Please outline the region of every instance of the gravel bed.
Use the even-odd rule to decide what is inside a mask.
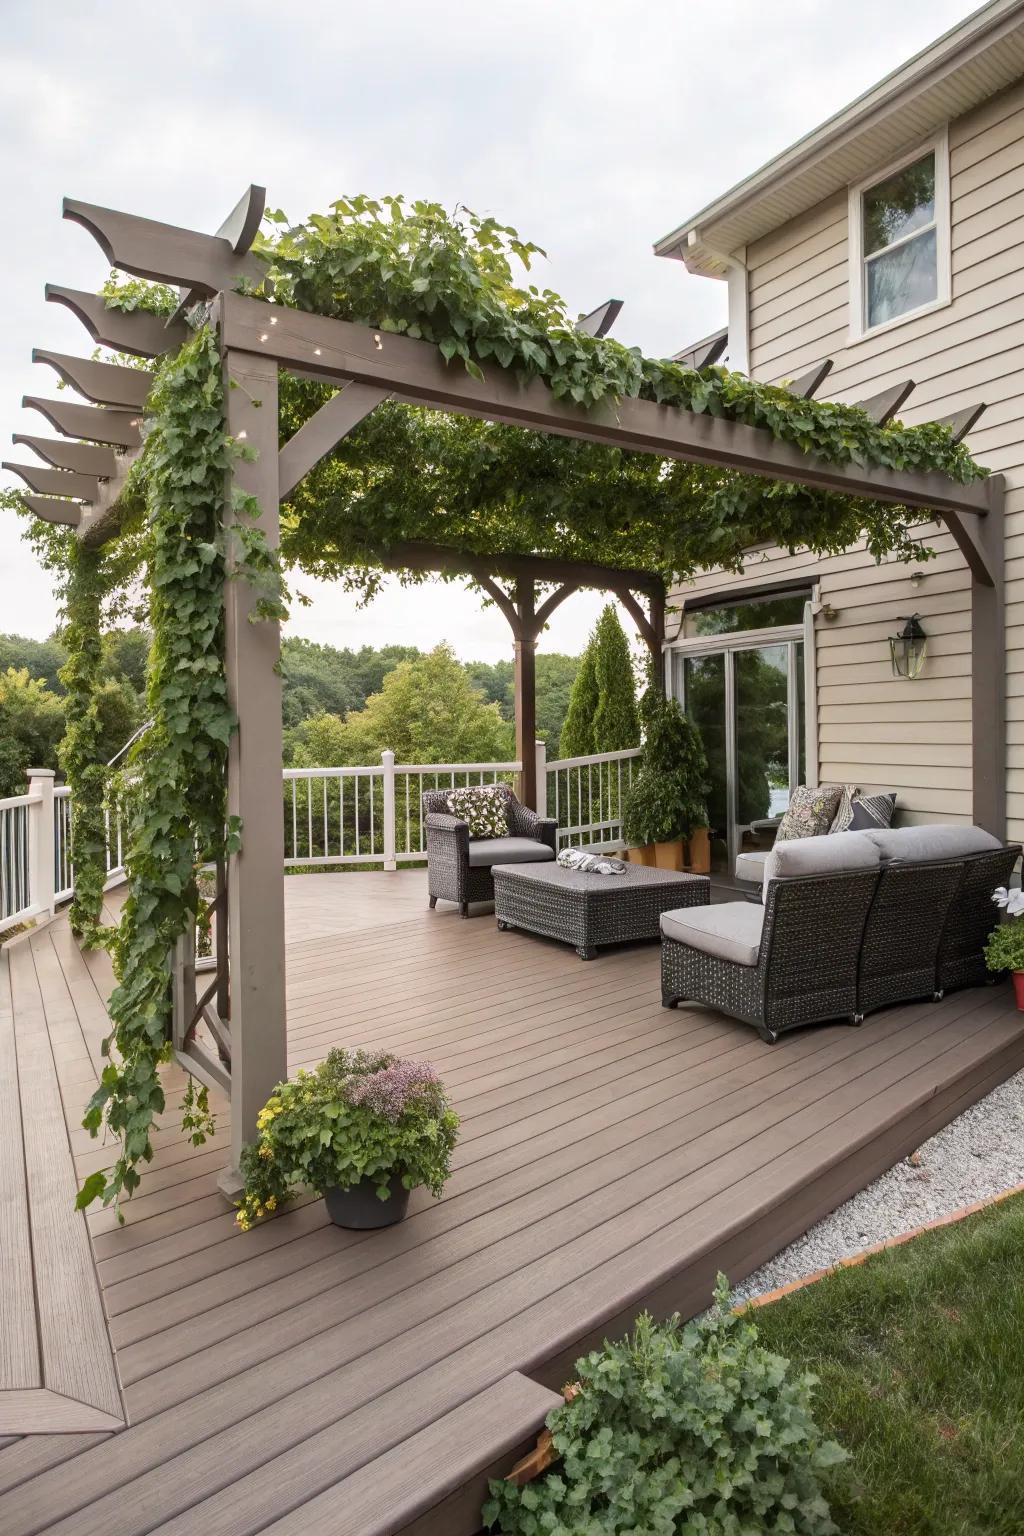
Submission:
[[[900,1163],[821,1221],[735,1288],[733,1299],[737,1302],[761,1295],[830,1265],[884,1239],[893,1237],[980,1200],[1024,1182],[1024,1074],[1023,1070],[966,1111]]]

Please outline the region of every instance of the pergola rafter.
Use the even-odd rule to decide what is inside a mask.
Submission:
[[[51,286],[46,296],[78,313],[95,341],[145,358],[177,347],[185,333],[182,312],[199,299],[207,301],[224,362],[228,432],[255,448],[255,458],[236,462],[226,489],[225,522],[232,523],[235,487],[259,503],[259,525],[271,549],[279,545],[279,501],[376,406],[388,398],[606,445],[925,511],[946,523],[971,572],[974,820],[1001,834],[1005,818],[1004,732],[1003,587],[1002,476],[962,485],[941,474],[826,462],[747,424],[635,398],[584,410],[490,361],[481,379],[447,363],[433,344],[245,296],[235,290],[263,282],[265,261],[250,250],[263,210],[263,189],[252,187],[213,236],[66,199],[63,213],[89,230],[113,267],[178,287],[182,303],[166,325],[148,315],[109,311],[91,295]],[[234,1163],[273,1085],[285,1075],[285,1040],[279,638],[277,623],[250,624],[255,598],[245,581],[228,579],[225,590],[228,692],[239,723],[228,756],[228,808],[246,828],[244,850],[229,860],[226,909],[231,987],[219,986],[216,1039],[230,1047]],[[98,406],[26,397],[71,444],[19,436],[53,467],[48,472],[10,465],[31,484],[64,494],[23,497],[37,516],[76,527],[80,538],[98,545],[116,534],[123,481],[138,449],[148,372],[42,350],[37,354]],[[367,556],[386,569],[457,571],[474,579],[503,612],[515,634],[520,757],[532,773],[533,656],[536,637],[557,605],[582,585],[616,591],[657,656],[664,638],[664,588],[659,574],[507,551],[490,554],[429,544],[406,544]],[[278,451],[278,369],[332,384],[338,392]],[[913,386],[902,385],[863,404],[876,423],[890,420]],[[720,331],[682,354],[693,367],[706,366],[722,354],[726,340]],[[832,366],[828,359],[788,386],[795,395],[813,398]],[[619,308],[610,300],[579,322],[591,334],[604,334]],[[980,406],[949,421],[958,440],[976,420]],[[194,974],[191,996],[179,999],[189,1034],[195,1022]],[[204,1069],[191,1041],[185,1063],[202,1077]],[[538,585],[554,587],[538,603]],[[223,1014],[230,996],[230,1034]]]

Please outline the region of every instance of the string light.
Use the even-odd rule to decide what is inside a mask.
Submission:
[[[314,349],[314,355],[318,356],[322,355],[322,350],[318,347]]]
[[[378,333],[374,333],[374,340],[377,350],[383,350],[382,336]]]
[[[268,339],[268,333],[261,333],[260,341],[265,343]]]
[[[238,441],[247,438],[247,432],[244,428],[237,433]]]

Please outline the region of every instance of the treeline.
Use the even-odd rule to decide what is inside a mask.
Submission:
[[[282,647],[283,713],[286,763],[323,765],[374,761],[386,747],[405,761],[506,760],[513,756],[513,663],[459,662],[447,646],[429,653],[405,646],[342,648],[287,636]],[[65,726],[64,689],[59,676],[68,654],[56,636],[40,642],[18,635],[0,635],[0,796],[21,793],[28,766],[59,767],[57,749]],[[100,752],[107,762],[145,720],[145,669],[150,637],[143,628],[113,631],[104,638],[104,684],[97,702],[102,727]],[[537,729],[553,754],[557,751],[579,658],[543,653],[537,657]]]

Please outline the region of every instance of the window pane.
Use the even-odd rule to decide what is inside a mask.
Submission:
[[[752,629],[802,623],[804,606],[811,596],[810,588],[793,593],[768,594],[741,602],[695,610],[685,615],[685,636],[691,637],[732,633]]]
[[[745,827],[759,820],[781,815],[789,803],[788,645],[774,645],[747,651],[739,650],[734,653],[736,742],[736,817],[738,826]]]
[[[864,255],[870,255],[932,222],[935,216],[935,171],[934,154],[930,152],[925,157],[897,172],[865,193],[863,198],[864,220]]]
[[[727,829],[728,823],[727,800],[725,695],[725,655],[721,652],[708,656],[683,658],[685,709],[700,731],[708,761],[710,786],[707,800],[713,866],[716,870],[728,866]]]
[[[937,254],[936,231],[933,229],[889,251],[884,252],[866,263],[867,293],[867,325],[874,326],[918,308],[937,299]]]

